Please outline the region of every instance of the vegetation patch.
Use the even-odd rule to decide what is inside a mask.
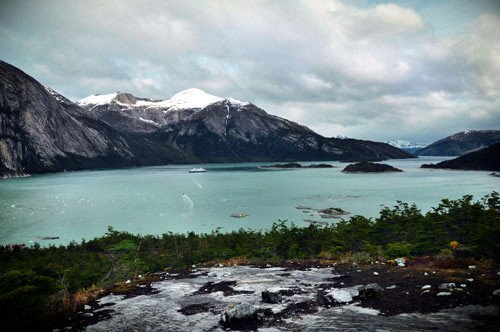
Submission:
[[[174,270],[186,270],[194,264],[226,262],[230,264],[271,264],[287,261],[292,268],[299,268],[304,260],[316,260],[318,264],[345,263],[360,265],[378,260],[395,259],[403,256],[417,260],[424,256],[439,257],[443,264],[469,264],[471,259],[490,259],[496,261],[500,258],[500,195],[494,192],[476,202],[470,194],[456,200],[443,199],[438,206],[423,214],[416,206],[398,201],[395,207],[382,209],[378,218],[372,219],[356,215],[332,225],[322,225],[312,224],[307,227],[299,227],[287,221],[279,221],[267,230],[241,230],[225,233],[216,230],[208,234],[181,234],[167,233],[160,236],[138,235],[118,231],[110,227],[104,236],[79,243],[73,242],[65,246],[51,246],[43,248],[36,243],[33,247],[11,246],[0,247],[0,318],[21,328],[28,326],[43,326],[58,317],[70,315],[81,310],[85,304],[97,298],[113,287],[123,289],[124,293],[133,289],[150,293],[150,289],[139,290],[138,284],[145,284],[141,277],[154,272],[165,271],[158,277],[175,278]],[[446,263],[445,257],[454,258],[454,263]]]

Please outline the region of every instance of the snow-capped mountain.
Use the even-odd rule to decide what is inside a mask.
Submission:
[[[207,93],[201,89],[191,88],[179,92],[169,99],[165,100],[155,100],[144,98],[139,98],[127,93],[115,92],[117,93],[99,95],[101,94],[92,95],[77,101],[76,104],[86,108],[114,104],[129,108],[156,109],[162,109],[165,111],[189,109],[201,109],[206,107],[211,104],[225,100],[233,104],[243,106],[249,104],[233,98],[222,98]]]
[[[76,104],[93,113],[93,115],[109,124],[111,126],[123,132],[146,133],[155,131],[166,126],[182,121],[187,120],[197,112],[211,105],[219,103],[240,109],[251,105],[250,103],[241,101],[233,98],[223,98],[209,94],[200,89],[193,88],[181,91],[169,99],[161,100],[156,100],[137,97],[129,93],[125,93],[119,92],[110,94],[96,95],[89,96],[77,101]]]
[[[409,154],[383,143],[349,139],[326,138],[300,124],[269,114],[255,105],[234,99],[217,97],[197,89],[184,90],[167,100],[139,98],[127,93],[119,93],[91,96],[74,103],[55,91],[45,87],[24,72],[0,60],[0,120],[0,141],[5,142],[0,157],[0,176],[6,176],[69,170],[178,163],[315,160],[372,161],[394,158],[410,158]]]
[[[390,141],[386,141],[386,143],[399,148],[419,148],[427,146],[425,144],[415,143],[409,141],[403,140],[388,140]]]
[[[390,140],[385,142],[386,143],[390,145],[401,149],[411,153],[415,152],[417,150],[422,148],[426,146],[425,144],[415,143],[409,141],[403,140]]]

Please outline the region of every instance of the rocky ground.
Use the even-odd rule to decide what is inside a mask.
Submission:
[[[425,330],[442,331],[498,331],[500,308],[500,282],[499,267],[492,263],[477,263],[473,265],[466,261],[422,259],[398,265],[379,262],[361,266],[321,261],[286,262],[278,266],[213,266],[173,272],[165,272],[155,275],[156,281],[152,282],[144,278],[121,285],[114,292],[90,304],[75,318],[65,323],[68,330],[109,331],[213,331],[236,330],[280,331],[421,331]]]

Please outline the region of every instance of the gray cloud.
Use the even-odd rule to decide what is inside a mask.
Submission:
[[[381,4],[375,5],[333,1],[149,1],[2,1],[0,5],[0,58],[14,64],[49,86],[74,99],[95,93],[126,91],[145,97],[166,98],[185,88],[198,87],[210,93],[251,101],[270,112],[302,123],[327,136],[342,134],[353,137],[380,140],[400,138],[428,142],[460,130],[500,128],[500,9],[491,2],[478,2],[472,18],[458,20],[444,12],[440,22],[428,15],[432,8],[411,8],[401,4]],[[440,25],[449,26],[455,24],[454,33],[440,33]],[[454,7],[453,2],[444,5],[440,1],[439,10]]]

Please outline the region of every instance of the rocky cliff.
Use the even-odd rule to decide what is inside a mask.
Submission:
[[[116,131],[101,121],[84,115],[84,110],[65,99],[60,101],[53,95],[54,91],[48,90],[35,80],[20,70],[0,60],[0,175],[20,175],[28,173],[34,173],[112,166],[125,166],[133,164],[133,156],[125,139]]]

